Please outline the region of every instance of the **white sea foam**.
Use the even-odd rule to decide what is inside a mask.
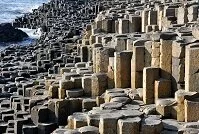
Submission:
[[[29,37],[29,38],[38,39],[41,35],[41,29],[40,28],[38,29],[34,29],[22,28],[18,28],[21,30],[27,33]]]

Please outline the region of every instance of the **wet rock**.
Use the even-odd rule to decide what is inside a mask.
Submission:
[[[18,42],[23,40],[23,39],[28,37],[28,35],[24,32],[18,29],[16,29],[13,27],[12,26],[12,25],[8,23],[3,23],[5,24],[0,24],[0,42]]]

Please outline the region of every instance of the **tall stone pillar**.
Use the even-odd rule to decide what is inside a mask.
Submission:
[[[130,77],[131,69],[131,65],[132,51],[124,51],[120,52],[115,52],[114,55],[114,75],[115,83],[115,87],[122,88],[132,87],[131,86],[131,75]]]
[[[141,32],[141,16],[134,16],[136,15],[132,16],[132,14],[129,18],[129,33],[137,32]]]
[[[191,22],[196,21],[198,17],[198,5],[195,5],[188,7],[188,13],[187,18],[188,16],[188,21]]]
[[[115,50],[112,48],[105,47],[101,47],[97,49],[96,50],[96,61],[94,65],[92,66],[96,66],[95,69],[96,67],[96,71],[94,72],[98,73],[102,72],[100,73],[106,73],[108,72],[109,58],[109,57],[113,57],[114,53]]]
[[[150,12],[149,10],[148,19],[148,25],[157,25],[157,16],[158,18],[157,14],[158,16],[157,11],[155,11],[151,10]]]
[[[160,42],[157,42],[153,41],[152,44],[151,60],[151,66],[154,67],[160,67]]]
[[[199,81],[198,83],[199,79],[199,48],[197,43],[197,46],[191,45],[192,46],[188,46],[186,47],[185,64],[185,91],[189,91],[194,92],[194,91],[199,92]]]
[[[145,32],[146,31],[146,27],[148,24],[148,17],[149,11],[145,9],[145,10],[142,11],[142,16],[141,14],[142,18],[142,32]]]
[[[99,96],[103,94],[107,88],[108,84],[107,83],[107,75],[104,73],[96,73],[92,75],[92,90],[91,90],[93,98],[94,97]]]
[[[115,87],[114,76],[114,57],[109,57],[109,63],[107,77],[108,75],[108,89],[111,89]]]
[[[118,52],[126,50],[127,46],[127,37],[116,37],[115,40],[116,45],[115,48],[117,52],[118,50]]]
[[[89,55],[88,47],[86,46],[81,46],[80,49],[81,61],[83,62],[87,62],[88,60],[88,56],[89,58],[88,54]]]
[[[165,40],[161,39],[160,42],[160,63],[161,73],[161,77],[167,79],[171,79],[172,67],[172,40]]]
[[[119,30],[118,28],[119,34],[129,33],[129,20],[127,19],[119,19]]]
[[[96,55],[97,49],[99,49],[99,47],[102,47],[102,44],[98,43],[96,43],[92,45],[92,55],[93,65],[96,65],[96,60],[97,62]],[[93,66],[93,72],[96,72],[96,66]]]
[[[186,44],[181,41],[173,41],[172,46],[172,92],[174,93],[176,91],[180,89],[184,89],[184,84],[185,80],[184,82],[185,72],[185,48]]]
[[[131,62],[131,87],[132,89],[141,88],[142,86],[142,84],[143,70],[145,63],[144,50],[145,50],[144,46],[134,46],[133,50],[133,54]]]
[[[113,31],[112,28],[112,24],[113,24],[111,19],[105,19],[103,20],[102,21],[102,28],[103,32],[110,33],[114,32]]]
[[[180,7],[178,8],[177,19],[177,24],[184,24],[188,22],[188,16],[187,18],[188,12],[187,7]]]
[[[147,41],[147,43],[146,41],[144,45],[145,47],[144,55],[145,57],[144,63],[145,61],[145,67],[150,67],[151,66],[152,54],[152,41]]]
[[[153,104],[154,102],[154,88],[155,80],[158,80],[160,76],[159,75],[159,70],[160,72],[159,68],[147,67],[145,67],[143,71],[143,100],[145,104]]]

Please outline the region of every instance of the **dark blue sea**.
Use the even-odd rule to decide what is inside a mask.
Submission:
[[[32,9],[36,9],[37,8],[44,3],[46,3],[50,0],[0,0],[0,23],[12,22],[15,18],[22,16],[26,13],[32,12]],[[35,34],[35,30],[29,29],[23,29],[21,30],[25,31],[29,36],[30,37],[22,42],[16,43],[18,45],[27,45],[31,43],[35,40],[34,39],[39,37],[39,35],[37,34]],[[5,44],[0,43],[0,49],[4,48],[4,46],[13,45],[13,43]]]

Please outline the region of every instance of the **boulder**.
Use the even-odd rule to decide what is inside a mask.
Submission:
[[[15,42],[22,41],[23,39],[28,37],[28,35],[24,32],[20,30],[15,28],[9,23],[4,23],[0,24],[0,42]]]

